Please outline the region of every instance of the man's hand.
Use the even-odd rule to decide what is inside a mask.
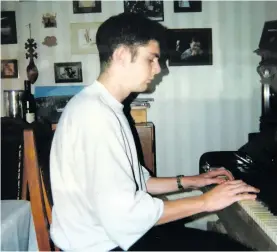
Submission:
[[[259,189],[253,187],[240,180],[231,180],[233,181],[228,181],[217,186],[208,192],[200,196],[201,197],[203,198],[204,204],[204,210],[210,212],[220,210],[226,207],[227,207],[235,202],[242,200],[254,200],[256,197],[256,193],[258,193]]]
[[[234,178],[230,171],[222,167],[220,168],[216,168],[212,169],[205,173],[199,174],[201,175],[192,176],[192,187],[194,188],[198,188],[209,185],[214,184],[220,184],[222,183],[230,180],[230,181],[234,180]]]

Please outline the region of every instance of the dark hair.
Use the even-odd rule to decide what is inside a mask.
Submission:
[[[194,36],[191,38],[191,42],[201,42],[198,36]]]
[[[136,57],[137,48],[138,46],[145,45],[151,40],[155,40],[159,43],[161,51],[161,55],[166,49],[166,28],[158,22],[150,20],[141,14],[129,13],[123,13],[111,17],[101,24],[97,32],[96,37],[96,42],[99,53],[100,62],[101,66],[101,71],[109,64],[112,55],[115,49],[122,45],[128,46],[130,49],[132,54],[132,58]]]

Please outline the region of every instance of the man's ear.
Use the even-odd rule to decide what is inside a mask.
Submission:
[[[121,46],[117,48],[116,48],[114,52],[112,57],[114,62],[123,66],[126,66],[127,63],[131,62],[131,53],[129,48],[125,46]]]

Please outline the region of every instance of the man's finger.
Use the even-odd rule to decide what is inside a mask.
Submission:
[[[225,178],[215,177],[217,178],[210,178],[208,181],[208,183],[209,185],[214,184],[221,184],[227,181],[226,180]]]
[[[210,171],[209,171],[208,175],[212,177],[219,176],[226,176],[229,180],[233,180],[234,178],[230,172],[230,171],[227,170],[223,168],[216,168],[218,169],[213,169]]]
[[[228,181],[224,184],[229,185],[237,185],[241,184],[242,186],[242,184],[246,185],[246,183],[244,181],[240,180],[230,180],[232,181]]]
[[[257,196],[256,194],[251,194],[245,193],[243,194],[239,194],[235,196],[235,202],[243,200],[255,200]]]
[[[234,194],[238,194],[251,193],[259,193],[260,191],[260,190],[252,186],[248,185],[244,185],[236,187],[232,190]]]

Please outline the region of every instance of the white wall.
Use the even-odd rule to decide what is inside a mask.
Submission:
[[[248,1],[221,1],[217,2],[203,1],[203,11],[199,13],[173,13],[173,1],[164,1],[164,7],[165,11],[164,24],[170,28],[212,28],[213,42],[213,65],[205,66],[169,67],[170,72],[156,88],[154,93],[142,96],[153,97],[155,100],[148,112],[149,121],[153,121],[156,127],[157,172],[159,176],[170,176],[182,173],[189,174],[198,173],[198,159],[204,152],[214,150],[236,150],[247,141],[248,133],[258,130],[261,111],[260,87],[259,77],[256,71],[260,58],[252,52],[258,47],[264,21],[276,19],[277,7],[277,1],[266,2]],[[53,62],[81,61],[83,66],[83,84],[86,85],[92,82],[97,76],[99,70],[98,55],[71,55],[70,46],[70,23],[77,22],[100,22],[112,15],[123,11],[123,1],[102,1],[102,13],[84,14],[73,14],[71,1],[53,2],[31,1],[21,2],[2,2],[1,10],[16,10],[18,45],[1,45],[2,59],[15,58],[19,60],[20,79],[2,80],[1,89],[22,89],[28,63],[25,57],[24,44],[29,36],[28,23],[32,24],[32,36],[38,44],[38,59],[36,63],[39,70],[39,77],[35,85],[55,85]],[[57,28],[44,29],[41,21],[42,15],[48,12],[57,14]],[[45,36],[56,35],[59,46],[51,48],[42,45]]]

